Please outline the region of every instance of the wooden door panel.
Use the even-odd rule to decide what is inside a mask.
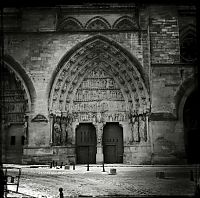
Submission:
[[[89,159],[89,163],[96,163],[96,132],[95,128],[92,124],[88,124],[84,123],[85,124],[80,124],[76,131],[76,136],[77,154],[77,163],[80,164],[87,164]]]
[[[107,162],[112,163],[116,163],[116,156],[117,158],[116,151],[116,146],[114,145],[106,145],[104,148],[104,161]]]
[[[104,162],[107,163],[123,163],[123,131],[121,127],[120,127],[118,123],[107,123],[103,131],[103,138],[104,156]]]

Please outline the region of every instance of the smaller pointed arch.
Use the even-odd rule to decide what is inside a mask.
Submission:
[[[57,30],[60,31],[79,31],[83,29],[83,26],[81,22],[75,18],[73,17],[68,17],[65,19],[58,25]]]
[[[180,38],[183,39],[189,35],[196,36],[196,29],[195,25],[191,24],[187,25],[186,25],[182,27],[179,31],[180,33]]]
[[[105,18],[98,16],[91,18],[87,23],[86,22],[85,29],[90,30],[106,30],[111,29],[111,25],[109,23]]]
[[[132,17],[127,16],[123,16],[119,18],[114,22],[113,27],[113,29],[122,30],[138,30],[138,26]]]

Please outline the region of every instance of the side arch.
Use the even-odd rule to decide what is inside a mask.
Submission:
[[[176,114],[177,118],[181,121],[183,121],[183,111],[185,103],[187,99],[193,91],[195,91],[196,88],[197,90],[197,85],[195,81],[195,77],[193,76],[188,78],[187,78],[180,86],[177,92],[176,93],[175,98]]]
[[[19,63],[14,60],[11,56],[6,54],[3,58],[4,66],[10,70],[10,71],[14,73],[17,79],[20,80],[20,81],[22,85],[24,90],[25,90],[28,101],[28,109],[29,113],[34,112],[34,109],[36,97],[36,92],[33,84],[31,80],[24,69],[22,67]]]

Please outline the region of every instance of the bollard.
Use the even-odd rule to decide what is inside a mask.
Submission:
[[[73,170],[75,170],[75,163],[73,163]]]
[[[52,168],[52,161],[50,164],[50,168]]]
[[[55,163],[53,159],[52,166],[55,167]]]
[[[60,168],[62,168],[63,164],[63,162],[61,162]]]
[[[163,172],[156,172],[156,177],[158,177],[160,179],[164,179],[165,177],[165,173]]]
[[[60,198],[64,198],[63,193],[63,188],[59,188],[60,196]]]
[[[87,171],[89,171],[89,163],[87,163]]]
[[[110,169],[110,174],[112,175],[116,175],[116,169]]]
[[[101,172],[105,172],[104,163],[103,161],[103,171]]]
[[[70,166],[66,164],[65,167],[65,169],[69,170],[70,168]]]
[[[57,162],[56,160],[55,166],[57,167]]]

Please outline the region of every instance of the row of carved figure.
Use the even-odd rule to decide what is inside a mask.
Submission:
[[[123,100],[123,96],[120,90],[78,90],[77,94],[76,95],[75,100],[79,101],[83,101],[100,100]]]
[[[75,112],[95,112],[112,111],[126,111],[126,106],[125,101],[104,101],[96,102],[98,101],[94,101],[92,102],[74,102],[73,104],[72,111]]]
[[[80,88],[98,88],[105,89],[114,88],[118,88],[117,84],[115,83],[113,79],[110,78],[102,79],[99,78],[91,79],[88,78],[84,80],[80,86]]]
[[[53,145],[59,146],[60,145],[65,145],[68,143],[72,143],[72,132],[73,134],[72,127],[72,121],[73,121],[71,117],[64,117],[54,116],[53,123]],[[134,142],[139,142],[143,141],[146,142],[148,138],[147,129],[148,125],[147,120],[147,118],[145,114],[141,115],[140,115],[132,117],[130,121],[131,129],[131,141]],[[95,124],[98,120],[101,122],[101,118],[97,117],[102,115],[98,114],[96,116],[92,116],[96,120],[91,120],[95,122]],[[111,121],[120,121],[117,119],[113,120]],[[125,120],[125,117],[122,118]]]
[[[72,128],[71,123],[72,121],[70,117],[64,117],[54,116],[53,119],[53,129],[52,133],[53,145],[66,145],[67,143],[71,143],[72,141],[71,134],[72,136]]]

